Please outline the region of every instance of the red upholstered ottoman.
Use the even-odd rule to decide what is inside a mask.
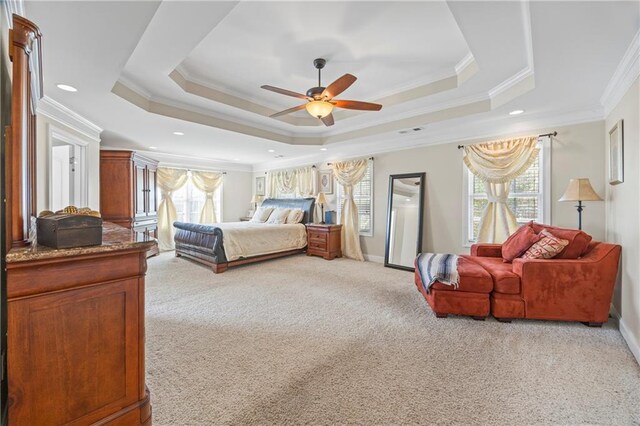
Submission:
[[[475,319],[484,319],[490,313],[490,294],[493,289],[493,281],[491,276],[482,266],[465,256],[460,256],[458,265],[459,285],[457,289],[451,286],[437,282],[432,285],[429,294],[425,292],[417,266],[415,272],[415,282],[418,289],[423,295],[438,318],[446,318],[449,314],[471,316]]]

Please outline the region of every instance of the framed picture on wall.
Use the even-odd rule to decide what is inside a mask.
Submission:
[[[332,171],[320,171],[319,174],[319,192],[322,192],[326,194],[333,194],[334,189],[333,188],[333,175]]]
[[[255,181],[255,194],[259,196],[265,196],[265,178],[264,176],[262,177],[257,177]]]
[[[614,185],[619,184],[624,182],[624,148],[623,125],[623,120],[619,120],[612,128],[609,132],[609,180],[609,184]]]

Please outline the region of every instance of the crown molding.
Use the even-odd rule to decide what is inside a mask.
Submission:
[[[159,151],[140,150],[134,149],[135,152],[158,161],[160,166],[167,167],[198,168],[196,169],[215,171],[227,171],[252,172],[252,166],[249,164],[236,163],[218,159],[180,154],[176,154]],[[121,147],[107,146],[102,146],[100,150],[121,150]]]
[[[7,28],[11,29],[13,26],[13,22],[12,18],[13,14],[19,15],[20,16],[25,17],[24,4],[23,0],[3,0],[2,2],[5,14],[6,24],[7,24]]]
[[[136,151],[144,155],[155,159],[159,161],[159,165],[165,167],[179,167],[196,168],[214,171],[223,171],[252,172],[252,168],[251,165],[235,163],[222,160],[210,159],[194,156],[153,151]]]
[[[607,85],[600,100],[604,108],[604,113],[606,117],[617,105],[636,79],[640,76],[640,29],[635,35],[632,40],[616,69],[611,79]]]
[[[100,134],[104,130],[84,117],[73,111],[65,106],[50,98],[45,95],[38,103],[36,111],[37,115],[43,115],[68,127],[94,141],[101,142]]]
[[[321,153],[290,159],[271,161],[254,164],[253,171],[258,172],[276,168],[295,167],[301,164],[311,164],[334,160],[338,158],[350,158],[356,156],[367,156],[412,149],[435,145],[460,143],[472,140],[484,139],[489,140],[525,134],[555,127],[561,127],[604,120],[603,108],[599,105],[594,105],[567,111],[555,111],[530,117],[525,121],[514,122],[513,117],[506,117],[491,121],[481,120],[469,124],[461,123],[439,123],[426,127],[424,131],[401,135],[396,132],[392,133],[381,134],[377,140],[358,143],[349,142],[337,144],[329,149],[339,154],[331,152]]]

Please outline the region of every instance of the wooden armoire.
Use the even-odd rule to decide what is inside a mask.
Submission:
[[[103,219],[155,238],[158,234],[157,219],[157,161],[139,154],[133,151],[123,150],[101,150],[100,155],[100,177],[101,187],[100,191],[101,205],[100,209]],[[157,247],[148,253],[149,257],[159,253]]]

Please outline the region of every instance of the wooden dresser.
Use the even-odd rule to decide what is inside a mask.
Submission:
[[[39,246],[12,249],[7,256],[9,420],[14,425],[60,425],[75,424],[128,425],[151,425],[150,395],[145,385],[145,339],[144,308],[146,252],[157,244],[148,237],[119,226],[104,222],[103,245],[68,249],[55,249]]]
[[[342,225],[330,224],[307,224],[307,231],[308,242],[307,251],[307,255],[310,256],[314,255],[322,257],[327,260],[331,260],[338,257],[342,257],[341,244],[341,237]]]
[[[157,221],[157,161],[131,151],[117,150],[118,151],[102,150],[100,154],[100,177],[101,187],[100,191],[101,205],[100,209],[103,219],[131,229],[137,232],[156,238],[158,234]],[[157,247],[149,252],[149,256],[158,254]]]

